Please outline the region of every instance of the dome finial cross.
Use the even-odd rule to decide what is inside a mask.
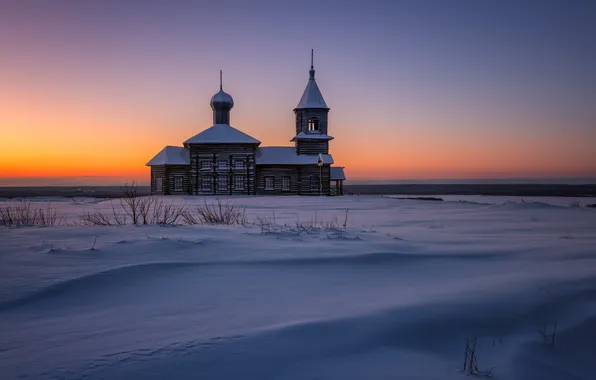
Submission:
[[[310,79],[314,79],[315,75],[314,64],[314,49],[311,49],[311,67],[309,72],[310,76]]]

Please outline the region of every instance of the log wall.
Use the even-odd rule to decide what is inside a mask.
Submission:
[[[329,150],[329,141],[313,140],[297,140],[296,143],[296,150],[298,154],[328,154]]]
[[[321,195],[319,187],[311,187],[311,178],[322,181],[322,195],[331,195],[332,191],[330,176],[330,165],[324,165],[322,169],[315,165],[261,165],[257,167],[255,161],[255,154],[256,144],[235,144],[233,145],[203,145],[190,147],[190,165],[164,165],[151,167],[151,193],[156,194],[232,195]],[[182,176],[182,188],[174,190],[174,181],[177,176]],[[265,177],[273,177],[273,189],[265,189]],[[283,190],[283,177],[289,178],[289,190]],[[161,188],[157,188],[157,178],[163,178]],[[338,195],[342,193],[343,188],[338,189],[332,192]]]
[[[166,179],[164,183],[166,187],[166,191],[165,194],[190,194],[190,178],[189,174],[190,166],[186,165],[165,165],[165,173]],[[175,177],[182,177],[182,188],[175,188],[174,183],[175,181]]]
[[[150,185],[152,194],[164,194],[165,189],[166,177],[166,172],[165,165],[158,166],[151,166],[151,181]],[[157,188],[157,182],[156,178],[162,178],[162,184],[161,188]]]
[[[190,194],[190,187],[189,166],[185,165],[160,165],[151,167],[151,193],[159,195],[160,194],[166,195],[171,194]],[[174,189],[174,181],[177,176],[182,177],[182,187],[178,189]],[[158,178],[162,178],[162,184],[161,188],[158,188]]]
[[[190,193],[198,195],[238,195],[242,194],[249,195],[255,194],[255,173],[256,169],[255,156],[256,144],[201,144],[190,146]],[[235,181],[241,181],[243,186],[235,186],[240,184]]]
[[[317,165],[285,166],[269,166],[259,165],[257,172],[257,194],[266,195],[321,195],[319,187],[311,188],[311,176],[322,180],[323,186],[322,195],[331,195],[330,178],[330,165],[324,165],[321,170]],[[273,190],[267,190],[265,187],[265,177],[273,177],[274,185]],[[290,190],[286,191],[282,190],[282,185],[283,177],[290,177]]]

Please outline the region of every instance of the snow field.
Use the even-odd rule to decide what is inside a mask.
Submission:
[[[259,227],[219,226],[76,226],[0,228],[0,379],[16,379],[462,379],[465,339],[478,336],[478,361],[480,369],[494,368],[495,379],[593,379],[593,354],[596,350],[596,210],[569,207],[570,199],[524,199],[485,197],[446,197],[443,203],[361,196],[347,197],[234,197],[230,201],[246,206],[249,221],[259,217],[271,219],[280,227],[263,234]],[[80,214],[95,208],[111,210],[111,201],[91,198],[68,199],[55,198],[51,205],[72,225]],[[298,229],[296,223],[320,225],[336,219],[343,224],[348,209],[347,229]],[[546,346],[536,331],[557,321],[556,345]],[[205,201],[196,197],[167,197],[168,201],[191,204]],[[36,199],[41,206],[51,199]]]

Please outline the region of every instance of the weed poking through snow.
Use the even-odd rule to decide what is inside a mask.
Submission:
[[[246,215],[246,207],[234,204],[229,201],[223,202],[217,198],[217,202],[208,204],[206,201],[201,205],[197,205],[193,208],[188,208],[182,212],[182,218],[185,223],[190,225],[197,224],[211,224],[234,225],[239,225],[246,226],[249,224]]]
[[[545,345],[554,346],[555,344],[556,333],[557,325],[557,320],[555,320],[553,326],[552,333],[548,333],[547,330],[548,325],[544,325],[541,329],[536,330],[542,338]]]
[[[46,207],[33,207],[31,201],[22,201],[17,205],[12,207],[8,206],[0,207],[0,226],[54,226],[64,224],[64,218],[58,218],[56,210],[48,203]]]
[[[475,335],[471,338],[466,339],[465,352],[463,367],[463,371],[468,375],[492,377],[494,367],[492,367],[486,371],[479,370],[477,357],[476,353],[477,349],[478,339]]]

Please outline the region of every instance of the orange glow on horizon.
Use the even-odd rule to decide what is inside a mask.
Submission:
[[[138,121],[127,117],[116,123],[113,118],[69,114],[65,110],[49,109],[37,103],[38,114],[29,114],[27,106],[15,107],[8,112],[2,108],[1,125],[11,125],[3,134],[0,150],[0,178],[108,176],[137,180],[147,180],[150,170],[144,164],[166,145],[181,145],[184,140],[210,126],[209,109],[199,115],[203,126],[186,119],[179,122],[184,128],[170,129],[164,126],[165,122],[152,120],[148,115],[140,115]],[[405,136],[402,140],[380,139],[374,143],[375,148],[368,151],[358,151],[359,147],[372,145],[359,143],[364,136],[352,133],[359,130],[358,126],[334,122],[335,114],[331,113],[330,134],[336,137],[331,143],[331,150],[337,166],[344,166],[350,179],[397,179],[527,177],[545,177],[596,174],[594,160],[590,160],[590,146],[583,154],[576,141],[564,142],[519,140],[511,143],[495,135],[489,147],[473,137],[444,136],[440,139],[421,133]],[[255,115],[246,115],[247,123],[234,119],[232,124],[262,141],[262,146],[275,145],[289,146],[293,125],[291,117],[283,120],[284,126],[257,123],[252,119]]]
[[[46,118],[45,129],[54,131],[60,123],[63,129],[59,134],[45,133],[39,128],[31,127],[35,120],[31,120],[12,129],[2,143],[0,157],[0,178],[41,178],[86,176],[117,177],[126,180],[146,181],[149,177],[149,169],[144,164],[166,145],[181,145],[185,139],[202,130],[198,128],[186,135],[165,131],[144,136],[126,131],[143,129],[141,126],[129,127],[122,125],[102,126],[100,120],[87,127],[95,132],[74,133],[76,120],[68,124],[55,120],[50,124]],[[379,141],[375,150],[360,152],[355,152],[359,144],[341,136],[346,132],[330,133],[337,138],[330,144],[336,165],[345,167],[350,180],[373,179],[483,178],[514,177],[550,177],[575,175],[580,176],[596,172],[588,160],[583,167],[572,160],[561,160],[560,155],[548,157],[548,146],[522,144],[524,149],[510,145],[504,154],[496,144],[492,149],[482,148],[471,142],[463,146],[446,144],[442,141],[420,138],[413,138],[403,145],[387,140]],[[269,126],[253,126],[240,129],[262,140],[262,146],[275,145],[291,145],[288,130],[276,134],[266,133]],[[288,124],[287,129],[291,131],[294,125]],[[29,130],[25,135],[18,131]],[[240,120],[235,125],[244,124]],[[155,132],[158,128],[148,128]]]
[[[205,99],[175,106],[152,99],[124,106],[121,101],[91,96],[77,98],[77,94],[64,91],[47,97],[42,92],[13,87],[12,97],[0,94],[0,125],[2,132],[0,143],[0,178],[38,178],[90,176],[121,178],[125,180],[147,181],[150,169],[144,165],[166,145],[182,145],[183,141],[211,125],[211,111],[208,106],[208,91],[202,94]],[[498,126],[487,126],[482,132],[467,126],[443,127],[441,118],[424,115],[425,109],[419,109],[420,120],[392,120],[390,112],[376,120],[368,120],[341,103],[330,111],[329,133],[336,138],[329,145],[337,166],[344,166],[349,180],[376,179],[488,178],[519,177],[531,178],[548,177],[596,177],[596,159],[591,141],[580,136],[549,136],[547,131],[540,138],[522,131],[514,137],[499,133]],[[294,117],[289,104],[287,111],[263,121],[261,113],[253,110],[265,107],[255,103],[246,93],[241,93],[236,100],[237,104],[232,113],[232,126],[262,141],[262,146],[276,145],[290,146],[294,130]],[[331,92],[328,102],[333,105],[335,93]]]

